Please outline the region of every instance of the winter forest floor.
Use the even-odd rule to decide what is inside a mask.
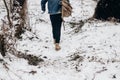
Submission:
[[[15,58],[17,57],[12,56],[11,61],[7,57],[4,59],[7,63],[7,67],[9,67],[9,71],[5,66],[4,67],[0,61],[0,80],[120,80],[120,36],[119,38],[120,32],[120,23],[104,21],[95,20],[87,22],[84,25],[80,30],[79,32],[75,32],[75,27],[73,27],[73,25],[65,23],[66,29],[65,27],[65,31],[62,27],[61,45],[60,43],[60,45],[62,49],[60,51],[56,51],[54,50],[54,46],[52,38],[51,28],[51,24],[49,20],[49,16],[47,13],[41,14],[40,4],[40,0],[29,0],[28,3],[28,9],[30,25],[32,29],[32,32],[27,31],[22,35],[22,39],[17,41],[16,45],[18,50],[23,52],[24,53],[28,54],[32,54],[39,57],[43,59],[44,61],[39,63],[39,65],[35,66],[29,65],[27,61],[23,59]],[[72,21],[77,23],[81,20],[87,19],[93,15],[96,4],[97,3],[92,0],[70,0],[73,7],[73,13],[72,17],[66,18],[67,23],[68,22]],[[0,19],[2,19],[1,15],[5,16],[5,12],[0,5]]]

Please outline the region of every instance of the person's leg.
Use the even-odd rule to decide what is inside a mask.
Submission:
[[[61,34],[61,27],[62,21],[61,14],[56,14],[54,15],[50,15],[50,18],[52,26],[53,38],[55,41],[55,48],[56,50],[60,50],[60,46],[59,46]]]
[[[53,15],[50,15],[50,18],[52,26],[53,39],[55,39],[55,43],[60,43],[61,31],[61,27],[62,21],[61,14],[57,14]]]
[[[61,33],[61,27],[62,21],[61,14],[57,14],[56,17],[57,18],[56,21],[57,19],[56,26],[55,34],[56,38],[56,43],[60,43]]]
[[[55,41],[55,26],[54,19],[55,21],[54,15],[50,15],[50,17],[52,28],[52,32],[53,38]]]

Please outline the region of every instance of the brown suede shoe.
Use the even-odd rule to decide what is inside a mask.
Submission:
[[[59,43],[55,43],[55,50],[58,51],[62,48],[61,47],[60,48]]]

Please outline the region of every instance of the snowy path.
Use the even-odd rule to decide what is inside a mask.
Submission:
[[[0,80],[120,80],[120,36],[119,38],[120,32],[120,24],[116,23],[118,24],[108,22],[94,21],[90,23],[86,23],[83,27],[81,31],[79,33],[73,34],[74,33],[70,31],[73,29],[68,26],[67,26],[65,32],[62,28],[61,47],[63,48],[59,51],[55,51],[54,48],[51,31],[51,26],[47,12],[45,14],[41,14],[40,4],[40,0],[29,0],[29,7],[30,21],[32,29],[32,33],[30,32],[26,32],[23,36],[23,40],[18,41],[18,50],[25,52],[28,54],[31,54],[42,57],[44,60],[44,62],[39,64],[38,66],[34,66],[28,65],[27,61],[23,59],[13,59],[12,63],[7,60],[10,68],[10,71],[7,72],[6,70],[2,68],[4,66],[0,65]],[[76,19],[75,20],[77,21],[83,19],[89,18],[93,14],[95,3],[94,1],[88,0],[76,0],[76,2],[73,1],[75,0],[71,0],[72,5],[74,9],[74,13],[73,16],[68,19],[68,21]],[[36,73],[32,75],[31,71],[36,71]],[[83,1],[84,6],[83,4],[81,7],[81,1]],[[83,9],[78,10],[79,7]],[[79,56],[76,58],[74,57]],[[35,37],[37,36],[38,38]]]
[[[60,51],[56,52],[54,49],[54,47],[52,37],[51,23],[50,22],[48,13],[47,15],[47,10],[45,14],[41,14],[40,3],[40,1],[34,1],[34,3],[31,3],[31,1],[29,1],[29,7],[30,21],[33,32],[34,33],[40,38],[40,39],[33,42],[33,41],[29,42],[34,44],[28,45],[25,47],[22,46],[23,49],[27,48],[28,49],[32,51],[33,53],[35,50],[35,54],[37,55],[39,55],[38,53],[44,53],[41,55],[44,55],[49,57],[56,58],[53,56],[57,56],[60,57],[58,56],[64,57],[68,55],[69,53],[73,52],[78,48],[80,47],[80,44],[79,44],[77,39],[79,38],[76,38],[80,36],[73,36],[70,34],[68,33],[70,33],[69,26],[66,26],[66,30],[64,31],[62,28],[61,44],[62,49]],[[72,5],[74,9],[73,8],[73,13],[72,17],[70,17],[68,21],[73,19],[71,18],[74,17],[76,18],[76,22],[77,21],[81,19],[88,18],[93,15],[92,14],[94,10],[90,10],[92,11],[90,13],[88,10],[93,8],[95,6],[87,8],[86,7],[81,9],[78,11],[79,10],[75,7],[81,5],[82,2],[84,3],[86,2],[85,6],[91,6],[93,3],[92,1],[91,5],[89,2],[88,4],[89,0],[84,1],[80,2],[82,1],[77,0],[75,3],[75,4]],[[32,47],[35,45],[37,47]],[[19,45],[23,45],[25,44],[21,44]],[[36,54],[36,50],[37,52],[38,50],[37,54]],[[70,2],[73,3],[73,1]],[[27,42],[29,41],[27,40],[26,40]],[[84,6],[80,6],[83,7],[84,7]],[[39,45],[38,43],[39,40]],[[42,23],[41,21],[42,19]],[[80,37],[82,37],[81,35]],[[89,14],[91,15],[88,15]]]

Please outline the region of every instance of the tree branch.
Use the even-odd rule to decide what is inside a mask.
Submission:
[[[7,11],[7,18],[9,22],[9,26],[11,27],[12,25],[12,21],[11,23],[10,16],[9,9],[7,5],[6,0],[3,0],[4,3]]]

